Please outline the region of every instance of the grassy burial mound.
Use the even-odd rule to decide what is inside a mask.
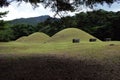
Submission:
[[[24,36],[19,38],[15,41],[18,42],[24,42],[27,37],[28,36]]]
[[[44,33],[40,32],[35,32],[37,33],[34,33],[30,35],[27,37],[22,37],[15,41],[22,42],[34,42],[32,43],[37,42],[38,42],[42,43],[48,41],[46,40],[50,39],[50,37]]]
[[[74,39],[80,39],[80,41],[84,42],[88,42],[90,38],[95,38],[95,37],[79,29],[75,28],[68,28],[66,29],[65,29],[59,32],[52,36],[52,38],[48,41],[51,42],[71,42],[73,38]],[[99,40],[97,39],[97,41],[101,41]]]

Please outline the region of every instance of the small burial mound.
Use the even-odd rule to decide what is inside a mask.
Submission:
[[[18,42],[24,42],[27,37],[28,36],[23,36],[19,38],[15,41]]]
[[[50,37],[44,33],[40,32],[35,32],[37,33],[34,33],[30,35],[29,36],[24,38],[20,38],[17,40],[15,41],[24,42],[30,42],[36,43],[40,42],[38,43],[43,43],[47,41],[49,38],[50,40]]]
[[[69,28],[65,29],[59,32],[52,36],[52,38],[47,42],[70,42],[74,39],[80,39],[81,42],[89,42],[89,39],[94,38],[98,40],[96,41],[100,41],[100,40],[89,34],[79,29],[75,28]]]

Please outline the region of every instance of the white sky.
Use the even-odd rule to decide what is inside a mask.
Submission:
[[[50,8],[44,9],[44,7],[43,6],[39,4],[39,7],[34,9],[33,8],[29,3],[26,3],[22,2],[18,7],[18,3],[14,2],[12,3],[10,3],[12,4],[7,7],[0,8],[0,12],[9,11],[9,12],[6,16],[6,17],[0,19],[8,20],[12,20],[18,18],[24,18],[33,17],[45,15],[50,15],[52,18],[55,13],[52,12]],[[105,4],[104,6],[99,6],[95,9],[99,9],[98,8],[110,11],[116,11],[114,12],[119,11],[120,11],[120,4],[115,3],[110,6],[112,7],[109,7],[109,6]],[[87,8],[88,9],[84,8],[83,9],[82,11],[91,10]],[[69,12],[68,15],[73,15],[76,13],[73,13]]]

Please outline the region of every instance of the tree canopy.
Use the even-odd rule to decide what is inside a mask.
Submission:
[[[8,11],[4,12],[0,12],[0,18],[4,17],[8,12]]]
[[[45,8],[49,7],[53,10],[51,11],[55,11],[56,13],[57,14],[62,11],[71,11],[80,10],[82,4],[83,5],[86,7],[93,8],[95,6],[97,5],[95,4],[101,4],[101,5],[105,3],[108,3],[106,4],[110,5],[115,2],[119,2],[119,0],[0,0],[0,5],[1,7],[6,6],[8,6],[10,2],[15,1],[20,2],[24,1],[25,2],[30,3],[35,7],[39,6],[36,4],[41,3]]]

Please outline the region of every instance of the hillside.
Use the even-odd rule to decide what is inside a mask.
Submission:
[[[43,22],[49,18],[52,18],[48,15],[43,15],[45,16],[32,17],[28,18],[24,18],[16,19],[9,22],[12,24],[26,24],[35,25],[40,22]]]

